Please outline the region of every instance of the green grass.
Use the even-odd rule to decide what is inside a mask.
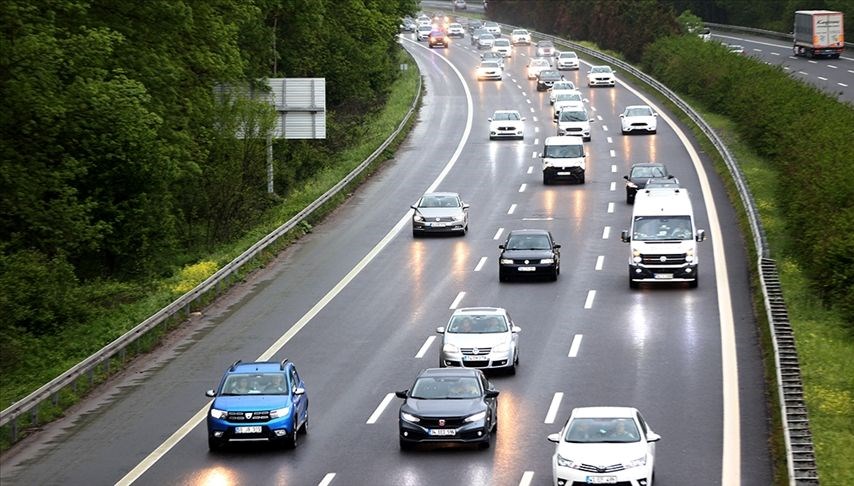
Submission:
[[[39,338],[24,335],[18,336],[19,346],[23,351],[13,365],[0,374],[0,408],[5,408],[61,374],[167,305],[181,294],[174,290],[183,279],[179,270],[173,276],[160,280],[133,283],[101,282],[91,284],[87,289],[92,295],[105,295],[104,307],[98,310],[95,318],[78,326],[67,328],[56,335]],[[392,86],[386,104],[380,112],[370,117],[365,133],[359,144],[341,153],[336,163],[318,174],[299,189],[291,192],[256,227],[234,243],[222,246],[200,260],[214,263],[220,268],[267,234],[288,220],[342,179],[365,159],[394,131],[409,109],[418,90],[420,73],[409,55],[401,49],[399,64],[406,63],[410,66]],[[125,356],[111,360],[109,373],[104,365],[90,376],[79,379],[75,390],[64,390],[56,399],[56,404],[48,402],[38,409],[38,423],[42,424],[61,415],[63,410],[109,376],[135,355],[152,350],[168,330],[180,325],[180,317],[142,339]],[[413,116],[405,128],[388,149],[357,179],[280,241],[264,255],[242,269],[240,277],[265,264],[276,252],[311,230],[312,226],[348,197],[353,188],[391,157],[408,132],[417,117]],[[0,431],[0,452],[10,447],[9,426]],[[20,438],[32,422],[30,417],[24,417],[18,425]],[[211,302],[215,296],[211,295],[200,301],[199,308]],[[114,304],[116,295],[122,295],[121,304]]]

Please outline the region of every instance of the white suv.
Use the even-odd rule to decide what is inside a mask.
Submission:
[[[518,336],[521,329],[515,325],[506,309],[491,307],[458,308],[451,317],[446,327],[438,327],[437,332],[443,336],[439,360],[439,367],[463,367],[485,369],[504,369],[514,375],[519,361]]]

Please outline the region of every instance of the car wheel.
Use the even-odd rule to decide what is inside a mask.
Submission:
[[[487,433],[484,438],[478,445],[480,449],[487,449],[490,447],[491,437],[491,433]]]
[[[622,135],[627,135],[629,132],[625,130],[621,130]]]
[[[587,137],[583,139],[583,140],[588,142],[592,140],[592,136],[588,137]]]
[[[507,368],[507,374],[512,376],[515,375],[516,375],[516,365],[514,362],[514,364]]]
[[[641,283],[634,281],[630,278],[629,284],[631,289],[639,289]]]
[[[295,429],[291,435],[286,441],[286,447],[289,449],[296,449],[298,445],[298,441],[299,431],[298,429]]]
[[[579,183],[582,184],[586,183],[585,182],[585,175],[586,174],[582,173],[579,179]]]
[[[551,281],[557,281],[558,277],[558,271],[555,269],[549,277]]]
[[[550,183],[551,182],[549,177],[544,173],[543,176],[543,184],[545,185],[549,185]]]
[[[627,192],[626,199],[627,204],[634,204],[634,199],[635,199],[634,195]]]
[[[654,134],[658,133],[657,132],[657,130],[653,130],[649,133]]]
[[[223,445],[223,442],[215,438],[211,437],[208,438],[209,451],[212,452],[219,452]]]
[[[404,451],[409,451],[413,450],[414,446],[415,445],[403,439],[400,439],[399,444],[401,450]]]
[[[309,420],[307,416],[301,427],[299,430],[303,435],[307,435],[308,433],[308,428]]]

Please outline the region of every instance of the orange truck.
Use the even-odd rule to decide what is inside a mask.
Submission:
[[[845,48],[843,22],[843,13],[838,11],[816,10],[795,11],[793,36],[794,40],[793,51],[795,56],[839,58]]]

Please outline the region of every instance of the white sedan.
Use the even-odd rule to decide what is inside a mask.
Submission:
[[[609,66],[604,65],[600,66],[592,66],[587,75],[588,87],[599,86],[609,86],[614,87],[616,83],[615,73]]]
[[[516,110],[496,110],[489,119],[489,136],[490,140],[498,138],[513,138],[524,139],[524,125],[525,117],[521,116],[520,112]]]
[[[547,59],[541,58],[536,58],[531,60],[527,66],[527,79],[536,79],[541,71],[551,69],[551,64]]]
[[[511,42],[515,45],[520,44],[524,44],[531,45],[531,37],[529,32],[525,29],[516,29],[511,32]]]
[[[657,115],[652,108],[646,105],[634,105],[632,106],[627,106],[624,112],[620,114],[621,124],[621,129],[623,134],[627,134],[631,132],[635,132],[656,133],[657,127]]]
[[[580,68],[579,59],[576,53],[572,51],[564,51],[559,53],[556,57],[556,68],[559,70],[577,70]]]
[[[510,40],[502,38],[494,39],[491,51],[498,53],[504,57],[511,57],[512,53],[512,46]]]
[[[501,80],[502,78],[503,69],[497,61],[483,60],[476,71],[476,76],[478,80],[489,79]]]
[[[551,105],[553,105],[555,101],[556,96],[561,92],[566,91],[575,91],[576,87],[572,81],[564,80],[556,81],[549,90],[549,100]]]
[[[558,433],[549,435],[548,440],[557,444],[552,460],[554,485],[585,484],[652,484],[656,443],[661,437],[653,431],[643,419],[637,409],[628,407],[583,407],[574,409],[562,430]]]

